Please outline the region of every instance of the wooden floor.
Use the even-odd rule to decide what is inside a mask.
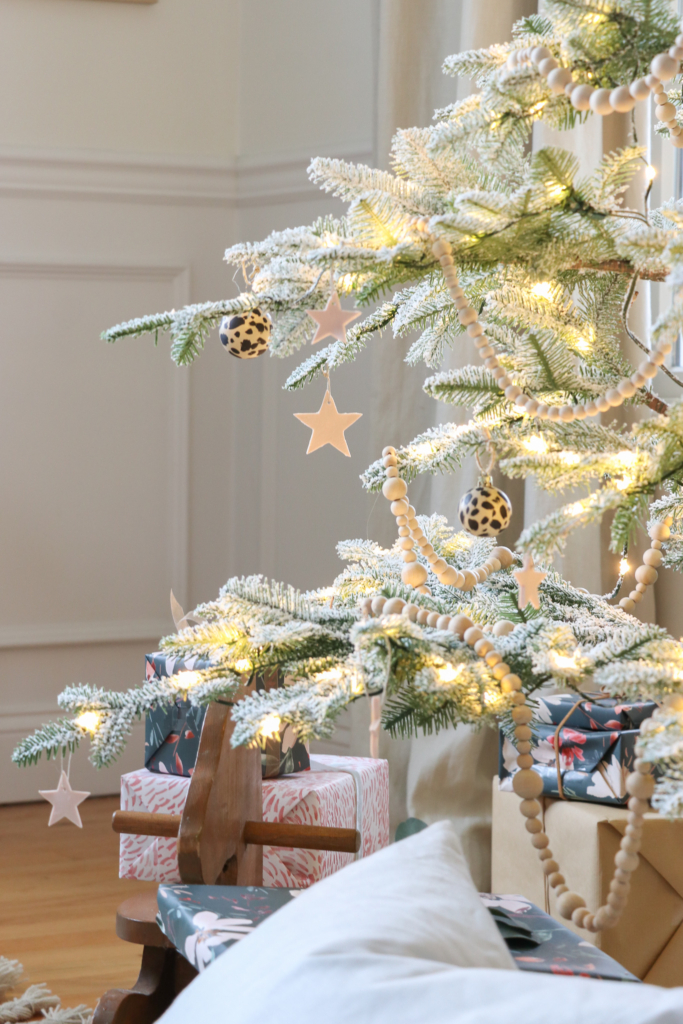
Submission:
[[[0,954],[23,963],[30,983],[45,983],[61,998],[63,1007],[84,1003],[93,1008],[101,994],[111,987],[129,987],[136,979],[140,961],[140,948],[119,940],[114,932],[116,907],[130,894],[157,887],[153,884],[118,879],[118,836],[111,830],[111,815],[119,805],[119,797],[90,798],[80,806],[84,829],[79,829],[66,820],[47,828],[50,809],[47,803],[0,806]]]

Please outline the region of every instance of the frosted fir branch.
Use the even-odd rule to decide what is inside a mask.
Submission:
[[[313,159],[308,169],[308,175],[311,181],[326,191],[346,201],[352,201],[359,198],[375,195],[387,195],[398,201],[405,208],[420,212],[420,189],[409,181],[385,171],[378,170],[362,165],[355,165],[342,160],[318,157]]]

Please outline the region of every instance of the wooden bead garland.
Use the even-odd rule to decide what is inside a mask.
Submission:
[[[428,575],[427,569],[419,562],[414,549],[417,545],[441,584],[465,591],[471,590],[476,584],[484,581],[491,573],[510,566],[514,560],[513,552],[503,546],[494,548],[490,556],[481,566],[461,572],[450,566],[438,556],[420,528],[415,516],[415,509],[407,501],[407,484],[398,475],[398,462],[395,448],[387,445],[382,452],[386,478],[382,488],[383,495],[391,502],[391,511],[395,515],[399,534],[399,541],[405,565],[401,574],[403,583],[423,593],[431,593],[425,585]]]
[[[514,706],[512,710],[518,770],[512,777],[513,790],[520,798],[520,810],[525,819],[525,827],[538,854],[542,869],[557,896],[557,910],[560,916],[593,933],[616,926],[624,910],[630,889],[630,876],[637,869],[644,815],[649,808],[648,802],[654,791],[655,780],[651,773],[651,764],[639,758],[635,760],[635,770],[627,777],[626,787],[629,794],[627,827],[615,859],[615,869],[607,902],[594,913],[589,911],[582,896],[570,890],[550,847],[550,841],[540,820],[542,809],[539,799],[543,790],[543,780],[532,768],[533,760],[530,756],[532,731],[528,723],[533,720],[533,712],[527,707],[521,679],[514,673],[493,644],[468,616],[460,614],[452,617],[407,603],[400,599],[377,596],[363,599],[360,604],[361,612],[368,617],[401,614],[420,625],[449,631],[473,648],[476,654],[484,660],[498,684],[500,693],[509,697]],[[500,619],[491,630],[493,637],[505,635],[514,629],[514,623]]]
[[[629,86],[620,86],[614,89],[596,88],[590,85],[576,83],[569,68],[561,67],[546,46],[529,47],[509,54],[506,67],[510,71],[517,70],[520,65],[532,63],[547,81],[552,92],[558,95],[566,94],[574,108],[580,111],[591,111],[604,117],[614,112],[627,112],[633,109],[637,101],[646,99],[652,92],[655,103],[655,114],[668,128],[671,141],[675,148],[683,148],[683,129],[676,119],[676,108],[670,103],[661,83],[672,79],[679,73],[681,60],[683,56],[683,31],[668,50],[655,56],[650,65],[650,75],[633,81]]]
[[[636,586],[627,597],[620,599],[619,604],[624,611],[631,613],[635,610],[636,605],[642,600],[649,587],[655,583],[658,577],[657,570],[661,564],[662,558],[661,550],[662,542],[670,537],[670,528],[674,519],[668,515],[662,522],[653,524],[649,529],[648,533],[651,539],[651,547],[643,554],[643,562],[635,571]]]
[[[616,386],[594,400],[573,405],[549,406],[524,393],[520,387],[513,383],[499,363],[491,341],[484,333],[484,325],[480,323],[475,309],[468,304],[464,293],[458,282],[457,272],[453,263],[452,246],[446,239],[438,238],[432,242],[432,251],[442,266],[448,291],[458,310],[458,317],[472,339],[507,399],[531,417],[566,423],[597,415],[621,404],[643,386],[646,380],[654,378],[673,346],[665,339],[661,339],[649,353],[649,358],[643,360],[630,378],[625,378]],[[413,222],[414,230],[429,235],[428,221],[418,219]]]

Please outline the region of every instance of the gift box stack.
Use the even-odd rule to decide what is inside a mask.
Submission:
[[[280,736],[269,742],[262,756],[262,800],[264,821],[359,829],[361,836],[360,856],[365,856],[389,844],[389,785],[387,761],[377,759],[318,755],[313,759],[290,728],[282,728]],[[159,706],[148,715],[146,725],[145,767],[121,777],[121,810],[181,815],[187,798],[199,745],[205,710],[180,701],[173,705]],[[353,855],[327,851],[264,847],[263,886],[303,888],[329,875],[353,860]],[[119,877],[168,883],[180,882],[176,839],[133,835],[121,835]],[[146,656],[148,679],[201,669],[206,664],[192,659],[184,661],[157,654]],[[264,679],[255,678],[255,688],[275,686],[283,681],[273,672]]]
[[[614,869],[614,859],[627,824],[625,779],[633,765],[637,726],[654,711],[654,704],[584,701],[578,708],[575,695],[539,699],[538,721],[531,722],[538,744],[531,750],[544,783],[543,808],[544,831],[571,889],[580,892],[591,909],[605,903]],[[593,934],[583,932],[570,922],[563,922],[588,943],[593,943],[637,977],[650,983],[668,986],[683,985],[683,863],[679,854],[683,844],[683,821],[668,821],[651,812],[645,816],[639,867],[633,876],[628,903],[618,927]],[[554,914],[554,894],[548,889],[519,810],[519,799],[512,791],[512,744],[501,740],[501,779],[493,782],[492,889],[496,892],[517,892]]]

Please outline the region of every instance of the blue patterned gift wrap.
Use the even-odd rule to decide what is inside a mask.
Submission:
[[[152,772],[189,777],[193,775],[206,708],[194,706],[178,698],[174,704],[161,703],[147,714],[145,728],[145,767]],[[290,726],[283,726],[280,737],[269,737],[262,752],[262,778],[269,778],[310,769],[309,751]],[[145,655],[147,680],[166,678],[184,671],[198,671],[210,667],[210,662],[196,658],[183,659],[159,653]],[[265,689],[264,677],[256,675],[256,690]]]
[[[158,925],[178,951],[200,972],[235,943],[248,935],[266,918],[304,891],[279,888],[185,885],[162,885],[158,891]],[[502,911],[512,926],[508,931],[515,931],[514,924],[519,924],[520,938],[512,937],[505,939],[520,970],[635,982],[639,980],[606,954],[578,936],[523,897],[480,894],[483,903],[494,913]]]
[[[656,705],[651,702],[620,703],[612,699],[596,701],[585,700],[577,707],[577,697],[572,694],[538,698],[534,720],[529,723],[534,733],[531,754],[534,759],[533,769],[542,777],[544,785],[543,794],[547,796],[622,806],[627,803],[626,778],[632,770],[636,755],[635,748],[641,722],[652,715]],[[516,763],[517,752],[512,742],[501,733],[499,767],[500,789],[512,792],[512,777],[518,769]],[[563,723],[558,735],[559,763],[562,793],[558,784],[556,734],[559,724]]]

